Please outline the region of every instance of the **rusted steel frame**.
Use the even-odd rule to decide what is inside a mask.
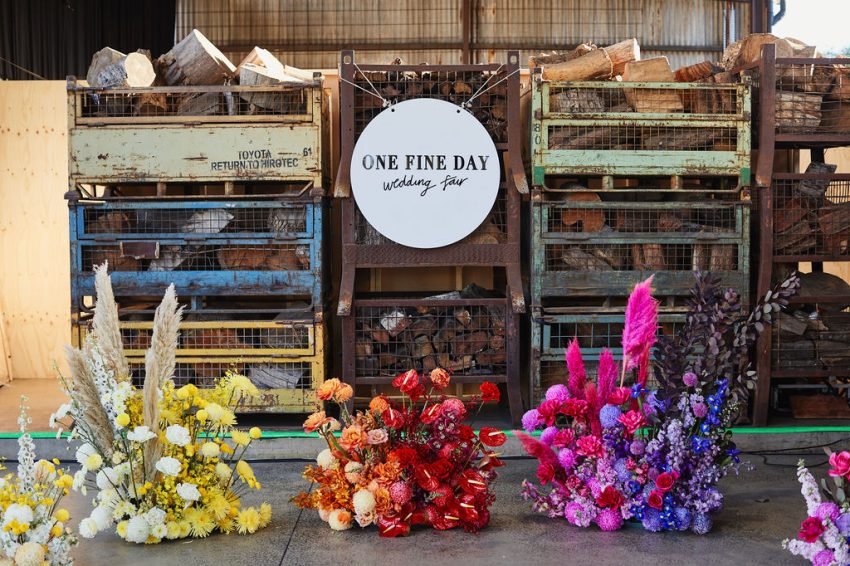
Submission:
[[[466,244],[460,243],[436,249],[422,249],[410,248],[392,243],[369,245],[352,244],[343,246],[343,262],[356,264],[358,268],[374,268],[408,266],[455,266],[460,265],[471,266],[478,265],[482,266],[495,265],[504,267],[518,262],[518,257],[512,260],[511,253],[515,253],[510,244]]]
[[[759,243],[759,258],[756,297],[762,297],[770,288],[772,276],[773,254],[773,205],[772,176],[775,146],[775,107],[776,85],[775,45],[770,44],[763,46],[759,82],[760,115],[759,134],[759,153],[755,181],[758,198],[760,234]],[[753,421],[756,426],[766,426],[768,415],[772,366],[771,352],[772,336],[772,327],[767,324],[757,343],[756,350],[758,378],[756,384],[753,413]]]
[[[385,297],[381,298],[363,298],[355,299],[354,306],[359,307],[380,307],[384,306],[391,307],[408,307],[412,308],[421,307],[447,307],[470,306],[496,306],[501,307],[505,306],[505,298],[489,298],[447,299],[424,298],[414,299],[404,298]]]
[[[814,180],[837,181],[846,181],[850,180],[850,174],[846,173],[822,174],[792,173],[774,173],[772,176],[774,180]]]
[[[805,65],[839,65],[846,66],[850,64],[850,60],[843,58],[819,58],[815,57],[785,58],[776,58],[774,55],[775,66],[790,65],[796,65],[800,64]],[[773,49],[775,54],[775,45]]]
[[[797,296],[793,297],[788,301],[792,304],[809,304],[816,303],[839,304],[850,302],[850,295],[814,295],[812,296],[801,297]]]
[[[519,316],[515,310],[515,304],[512,296],[511,301],[514,308],[513,313],[509,308],[506,312],[507,319],[506,330],[506,347],[507,351],[506,384],[512,423],[516,428],[520,425],[523,409],[523,405],[520,378],[520,331]]]
[[[189,85],[169,86],[132,87],[120,88],[108,88],[85,86],[81,85],[76,77],[70,75],[67,79],[67,90],[73,91],[79,94],[85,93],[98,94],[179,94],[202,93],[277,92],[284,93],[303,90],[322,86],[321,73],[314,73],[314,78],[312,82],[290,83],[279,85],[257,86],[235,85],[216,85],[194,86]]]
[[[344,315],[342,318],[342,382],[351,385],[354,389],[356,385],[355,360],[356,321],[354,316]],[[345,403],[350,414],[353,414],[354,402],[353,398]],[[339,308],[342,309],[342,297],[340,297],[340,303]],[[350,309],[351,305],[349,300],[348,308]]]
[[[808,262],[845,262],[850,261],[850,256],[846,255],[806,254],[808,255],[777,255],[773,256],[773,261],[777,263]]]
[[[462,40],[461,56],[464,64],[471,64],[471,51],[470,46],[472,29],[471,6],[472,0],[461,0],[461,12]]]
[[[776,146],[795,148],[807,149],[813,146],[821,145],[825,147],[830,146],[839,146],[850,145],[850,134],[799,134],[777,133],[774,138]]]
[[[356,252],[357,248],[355,243],[356,235],[355,204],[352,198],[344,198],[342,202],[342,233],[341,237],[342,243],[342,271],[339,294],[337,314],[347,320],[352,319],[351,314],[357,264],[355,259],[348,259],[348,250],[353,248]],[[340,167],[342,168],[342,161]]]
[[[816,378],[820,379],[824,378],[844,376],[850,376],[850,368],[846,367],[840,367],[833,369],[805,369],[773,370],[773,377],[778,378]]]

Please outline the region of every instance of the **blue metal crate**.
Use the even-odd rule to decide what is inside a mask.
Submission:
[[[77,306],[82,298],[94,294],[93,265],[109,260],[113,288],[117,296],[159,295],[173,282],[181,296],[218,295],[254,295],[300,297],[309,300],[316,309],[321,309],[323,297],[323,208],[322,203],[307,198],[300,200],[111,200],[69,199],[71,257],[72,299]]]

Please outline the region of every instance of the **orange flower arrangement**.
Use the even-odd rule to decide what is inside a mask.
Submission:
[[[323,410],[310,415],[303,425],[307,433],[318,432],[329,446],[318,455],[316,465],[306,466],[304,477],[316,485],[311,491],[297,495],[292,501],[298,507],[316,509],[333,530],[346,530],[356,522],[361,528],[376,524],[382,537],[406,536],[414,525],[429,525],[440,531],[460,527],[473,533],[489,523],[489,508],[495,498],[490,487],[502,462],[490,447],[500,445],[506,440],[500,430],[488,429],[480,436],[466,423],[474,407],[488,401],[498,401],[499,388],[489,382],[481,385],[481,395],[469,403],[440,394],[450,383],[450,372],[438,368],[425,377],[412,370],[398,376],[392,384],[405,396],[400,406],[383,396],[371,398],[368,411],[349,414],[344,403],[353,397],[353,388],[337,379],[328,380],[319,388],[319,398],[339,405],[341,421],[328,417]],[[338,436],[333,433],[342,428]]]

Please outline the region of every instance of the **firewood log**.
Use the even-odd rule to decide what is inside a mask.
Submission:
[[[472,319],[470,311],[467,308],[459,307],[454,310],[454,318],[464,327],[468,327],[470,324]]]
[[[282,75],[285,73],[283,64],[269,51],[260,47],[255,46],[252,50],[239,64],[236,69],[236,75],[240,75],[243,67],[248,64],[262,67],[268,70],[274,75]],[[242,83],[240,78],[240,85]]]
[[[262,270],[269,258],[271,253],[268,249],[245,246],[226,246],[219,249],[217,253],[219,263],[224,270]]]
[[[371,327],[368,323],[364,323],[363,328],[364,333],[368,334],[374,342],[383,345],[388,345],[390,340],[389,333],[385,330],[379,327]]]
[[[453,337],[452,341],[452,353],[456,356],[467,354],[474,354],[486,348],[490,338],[486,332],[482,331],[463,334]]]
[[[594,49],[578,57],[558,63],[543,66],[543,76],[544,80],[561,81],[571,81],[601,79],[607,79],[622,73],[626,63],[640,59],[640,49],[635,39],[629,39],[601,49]]]
[[[239,81],[241,86],[267,87],[276,86],[290,82],[302,83],[300,80],[288,78],[282,71],[278,72],[254,64],[246,63],[240,67]],[[283,92],[240,92],[239,95],[242,100],[261,109],[282,113],[286,111],[286,98]]]
[[[212,44],[202,33],[195,29],[179,42],[167,53],[158,58],[157,65],[167,85],[221,85],[235,73],[236,68],[221,51]]]
[[[435,353],[434,348],[429,336],[422,335],[415,338],[413,342],[413,346],[411,350],[411,354],[414,358],[421,359]]]
[[[397,309],[381,315],[380,324],[389,333],[390,337],[394,338],[400,334],[411,325],[414,320],[402,310]]]
[[[626,65],[631,62],[641,60],[640,48],[636,39],[631,38],[603,48],[610,58],[612,65],[612,76],[615,77],[624,73]]]
[[[236,329],[224,328],[219,329],[211,328],[203,328],[183,331],[182,342],[183,347],[189,349],[239,349],[245,346],[239,338]]]
[[[137,52],[131,53],[104,67],[93,77],[90,86],[98,88],[113,88],[146,87],[151,86],[157,77],[150,59],[143,54]]]
[[[458,333],[458,324],[453,318],[445,321],[443,325],[433,338],[433,344],[438,353],[446,353],[449,349],[451,341]]]
[[[605,104],[599,94],[593,90],[583,89],[564,89],[550,95],[549,100],[549,108],[550,112],[568,113],[602,113],[606,111]]]
[[[704,61],[693,65],[681,67],[675,71],[674,76],[676,82],[696,82],[708,78],[717,73],[723,71],[723,68],[717,66],[713,63],[709,61]]]
[[[447,369],[453,372],[461,372],[465,370],[470,369],[474,366],[474,359],[472,355],[463,355],[458,358],[452,359],[446,368]]]
[[[836,102],[830,101],[824,101],[822,108],[822,116],[820,124],[822,130],[826,132],[835,133],[845,133],[850,132],[850,103],[847,101]]]
[[[130,216],[125,212],[116,210],[107,212],[97,217],[93,223],[89,226],[87,230],[92,233],[123,233],[130,232],[133,226]]]
[[[105,69],[110,66],[119,62],[127,56],[125,54],[109,47],[105,47],[93,54],[86,76],[86,80],[89,86],[95,87],[97,76]]]
[[[107,247],[105,248],[94,248],[90,253],[89,260],[92,265],[86,267],[93,267],[101,264],[105,261],[109,261],[109,271],[130,272],[140,271],[141,267],[140,260],[122,255],[119,247]]]
[[[819,94],[810,94],[799,92],[777,91],[775,101],[776,114],[775,119],[776,128],[788,132],[804,132],[818,128],[821,122],[822,116],[821,107],[823,96]]]
[[[735,269],[736,263],[735,250],[736,246],[728,244],[714,244],[710,246],[710,254],[708,270],[713,272],[722,271],[731,271]]]
[[[298,254],[298,250],[285,247],[281,247],[283,248],[271,250],[267,255],[262,267],[264,270],[277,271],[294,271],[301,270],[303,266],[302,261]]]
[[[677,91],[662,89],[623,89],[626,98],[632,108],[637,112],[646,112],[665,113],[682,112],[684,108],[682,101]],[[674,77],[666,57],[659,57],[638,61],[633,61],[626,64],[622,75],[624,82],[674,82]]]
[[[668,130],[663,130],[657,133],[651,133],[650,129],[643,130],[648,134],[642,138],[641,145],[642,149],[653,150],[707,150],[713,148],[715,139],[720,135],[714,130],[707,128],[686,130],[673,128]]]
[[[665,270],[666,268],[662,245],[661,244],[648,243],[644,244],[632,244],[632,261],[635,270]]]
[[[571,51],[561,52],[542,53],[539,55],[529,57],[529,69],[533,69],[537,67],[561,63],[575,59],[597,49],[595,45],[586,43],[582,43]]]
[[[825,196],[830,184],[830,180],[814,179],[803,179],[798,182],[795,187],[795,191],[802,195],[816,199],[818,205],[820,205],[820,200]],[[837,169],[837,165],[817,162],[810,162],[806,169],[806,174],[829,175],[833,174]]]
[[[598,232],[602,230],[605,225],[605,220],[604,211],[600,209],[580,208],[563,208],[561,211],[561,222],[564,227],[569,229],[576,228],[569,231],[594,232]],[[601,198],[597,193],[589,192],[578,192],[569,194],[566,199],[567,202],[601,202]]]
[[[176,114],[180,116],[198,116],[217,115],[224,114],[224,108],[222,102],[222,98],[221,93],[211,92],[186,95],[182,97],[179,102],[176,109]]]
[[[415,338],[421,336],[431,336],[437,331],[438,325],[437,319],[432,316],[423,316],[418,318],[408,327],[407,331]]]
[[[489,367],[503,365],[506,363],[506,351],[503,349],[499,350],[485,350],[475,355],[475,361],[478,366],[483,367]]]
[[[568,247],[562,253],[561,258],[565,265],[567,270],[590,271],[609,271],[613,269],[609,263],[602,259],[597,258],[591,253],[589,253],[576,247]]]
[[[807,299],[819,297],[841,297],[850,296],[850,285],[840,277],[828,273],[820,272],[813,272],[811,273],[805,273],[800,275],[801,285],[797,298],[800,302],[805,303]],[[822,311],[842,311],[850,306],[850,302],[842,301],[844,302],[817,302],[818,308]]]
[[[503,350],[505,347],[505,337],[502,335],[494,335],[496,334],[490,336],[488,343],[488,348],[491,350]]]

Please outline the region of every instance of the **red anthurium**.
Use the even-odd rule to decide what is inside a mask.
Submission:
[[[387,515],[379,516],[377,523],[379,531],[379,535],[382,537],[391,538],[402,536],[407,536],[410,532],[410,523],[405,521],[397,515],[393,514],[394,515]]]
[[[506,434],[501,430],[491,427],[482,427],[479,432],[479,437],[482,443],[488,446],[497,447],[502,445],[506,442],[507,438]]]
[[[402,427],[404,423],[404,418],[403,414],[399,411],[391,408],[384,411],[381,416],[384,423],[388,428],[393,428],[397,429]]]
[[[495,453],[485,453],[480,461],[478,466],[481,471],[488,471],[494,468],[504,466],[504,462],[497,457]]]
[[[434,422],[439,416],[442,409],[442,405],[440,403],[428,406],[421,412],[420,421],[425,424],[430,424]]]
[[[439,480],[431,471],[429,466],[421,466],[416,469],[415,478],[418,485],[425,491],[434,491],[440,484]]]
[[[483,493],[487,491],[487,484],[484,478],[480,473],[473,469],[466,469],[461,475],[458,484],[461,489],[466,493],[473,494]]]
[[[416,370],[411,369],[397,376],[392,382],[393,387],[398,389],[405,393],[412,391],[419,385],[420,377]]]

